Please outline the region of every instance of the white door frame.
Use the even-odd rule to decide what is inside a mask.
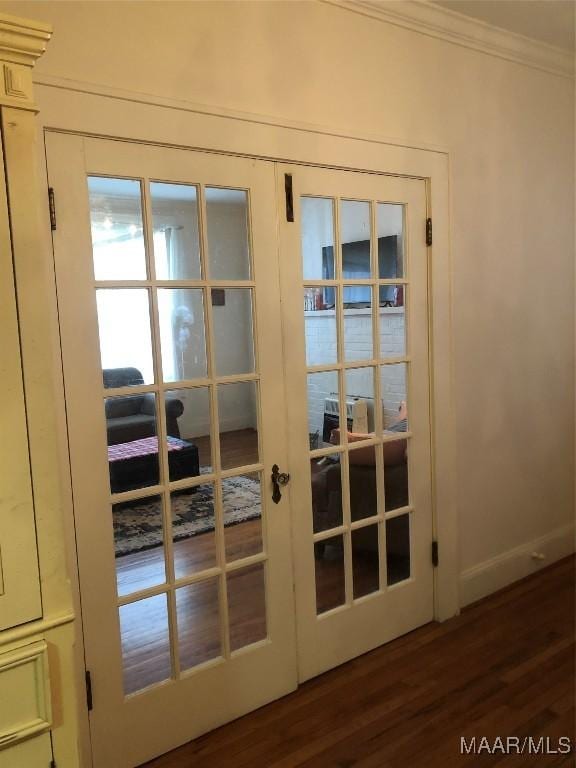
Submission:
[[[242,155],[265,159],[420,178],[427,183],[427,213],[434,223],[434,241],[429,253],[431,380],[433,529],[439,545],[440,560],[434,576],[434,619],[443,621],[457,614],[460,608],[459,581],[460,573],[458,519],[456,503],[452,301],[452,268],[450,248],[450,168],[448,150],[443,147],[405,144],[376,135],[349,134],[320,126],[288,122],[267,117],[205,107],[179,101],[156,98],[45,76],[37,81],[36,88],[40,110],[39,129],[78,133],[94,136]],[[70,574],[74,584],[76,614],[80,611],[70,477],[63,477],[65,505],[64,514]],[[61,466],[68,467],[63,387],[60,381],[56,409],[61,431]],[[90,764],[88,722],[81,684],[78,697],[84,759]],[[84,662],[81,625],[78,621],[77,680],[83,679]],[[51,323],[57,322],[57,301],[53,291]],[[47,213],[44,219],[46,242],[50,242],[50,224]],[[45,157],[38,155],[38,164],[46,179]],[[29,318],[30,325],[38,322],[38,318]]]

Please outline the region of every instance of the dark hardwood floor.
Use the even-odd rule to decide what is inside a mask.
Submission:
[[[259,463],[258,432],[253,429],[244,429],[220,433],[219,438],[222,469],[231,469],[240,466]],[[211,464],[211,442],[209,436],[202,436],[188,437],[183,438],[195,444],[198,449],[200,466],[204,467]]]
[[[567,768],[576,764],[574,754],[508,756],[501,754],[461,755],[460,737],[528,736],[550,738],[549,747],[556,747],[560,735],[575,739],[574,644],[574,558],[568,558],[465,609],[462,615],[442,624],[430,624],[300,686],[298,691],[146,764],[146,768],[445,768],[456,766],[546,766]]]
[[[121,631],[125,693],[132,693],[170,678],[171,674],[167,604],[164,596],[158,596],[134,603],[121,609]],[[219,628],[220,622],[217,580],[210,578],[198,584],[179,588],[175,594],[178,623],[178,651],[182,669],[186,670],[222,655]],[[261,640],[267,635],[263,568],[258,566],[245,568],[229,575],[226,580],[230,615],[230,642],[233,651]],[[165,576],[164,547],[157,546],[120,556],[115,560],[119,594],[126,595],[163,583]],[[336,546],[326,546],[324,554],[316,559],[316,592],[319,613],[344,603],[344,563],[341,542],[336,540]],[[173,542],[175,576],[180,579],[216,566],[216,548],[214,531],[207,532]],[[225,527],[225,550],[228,563],[260,553],[263,548],[262,521],[258,518]],[[258,462],[257,434],[253,429],[221,434],[221,453],[223,466],[241,466]],[[377,548],[364,545],[354,547],[353,566],[355,597],[366,595],[379,589]],[[211,463],[209,438],[193,438],[199,449],[200,464],[205,467]],[[148,534],[147,526],[142,525],[143,539]],[[409,567],[403,577],[408,579]]]
[[[157,596],[120,608],[124,685],[125,693],[129,694],[170,678],[172,671],[169,641],[167,602],[165,596]],[[181,667],[184,671],[221,655],[218,579],[210,578],[199,583],[180,588],[176,593],[176,607],[178,622],[178,651]],[[228,594],[231,649],[235,650],[265,638],[267,633],[263,566],[252,566],[233,573],[226,580]],[[161,545],[116,557],[116,572],[119,594],[127,595],[163,583],[165,576],[165,552]],[[180,579],[216,566],[216,548],[214,530],[173,542],[175,576]],[[262,520],[258,518],[225,527],[225,552],[228,563],[262,552]],[[220,435],[221,460],[223,469],[258,463],[258,436],[255,430],[245,429]],[[208,469],[211,464],[210,437],[187,438],[198,447],[201,468]],[[143,540],[148,533],[147,525],[142,526]],[[191,505],[196,496],[190,496]],[[249,475],[254,481],[257,475]]]

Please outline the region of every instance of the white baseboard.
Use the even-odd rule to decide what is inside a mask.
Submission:
[[[220,433],[247,429],[256,429],[256,424],[255,420],[250,413],[241,412],[238,416],[227,416],[220,419]]]
[[[183,415],[179,420],[180,431],[183,438],[193,441],[195,437],[206,436],[210,434],[210,421],[203,419],[195,419],[192,424],[187,424]],[[242,414],[236,417],[224,418],[220,420],[220,431],[221,433],[246,429],[256,429],[254,419]]]
[[[463,572],[460,578],[460,602],[462,607],[474,602],[514,582],[538,571],[558,560],[575,552],[575,528],[573,523],[553,531],[540,538],[522,545],[481,563]],[[532,552],[544,555],[543,559],[532,558]]]

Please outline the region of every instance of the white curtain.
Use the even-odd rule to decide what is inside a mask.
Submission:
[[[166,362],[165,379],[169,374],[171,379],[176,380],[187,378],[186,363],[191,342],[191,329],[194,324],[194,312],[190,302],[181,299],[185,294],[166,292],[167,302],[165,309],[167,316],[171,318],[171,332],[166,334],[164,355]],[[186,274],[186,250],[184,242],[184,228],[180,226],[168,226],[163,230],[166,268],[164,272],[170,280],[176,280]]]

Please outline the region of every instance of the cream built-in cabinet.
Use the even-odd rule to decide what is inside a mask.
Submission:
[[[37,169],[40,143],[32,82],[32,67],[45,48],[51,33],[47,25],[0,14],[0,351],[0,768],[77,768],[79,764],[77,743],[78,691],[74,673],[74,617],[65,563],[55,403],[56,381],[53,350],[57,347],[51,321],[54,311],[50,304],[49,243],[43,224],[45,194]]]
[[[0,407],[0,631],[41,617],[42,613],[35,524],[31,481],[27,430],[12,253],[10,238],[6,186],[4,182],[0,186],[0,324],[1,334],[0,379],[2,386]],[[0,178],[5,179],[4,149],[0,143]]]

